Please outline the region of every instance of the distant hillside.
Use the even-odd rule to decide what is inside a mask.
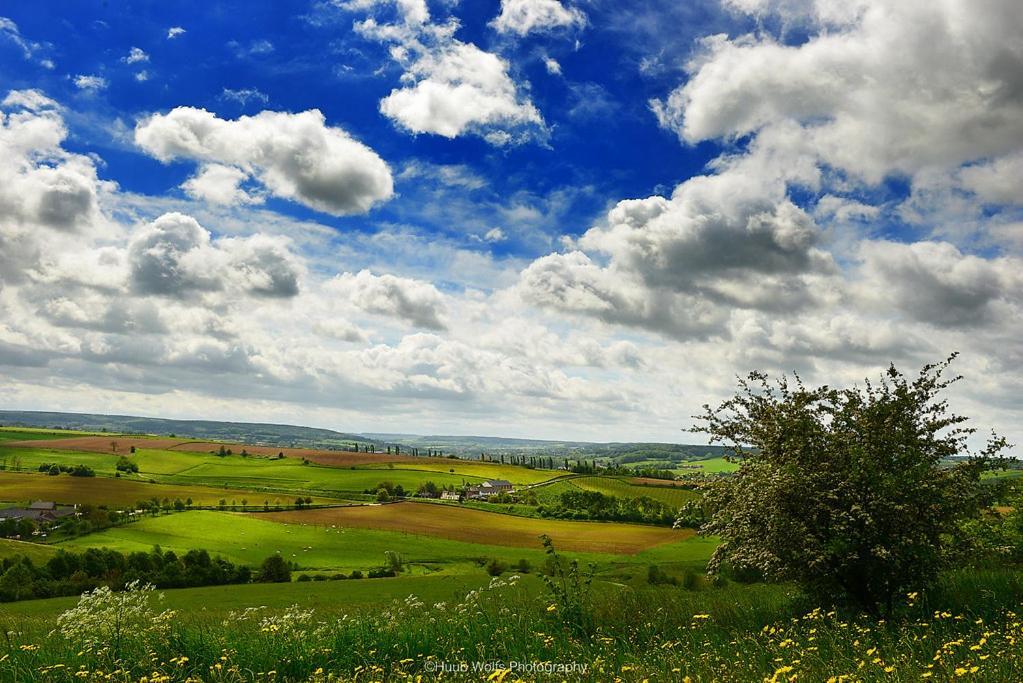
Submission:
[[[446,454],[454,454],[466,457],[479,457],[480,453],[485,453],[489,456],[510,455],[537,455],[552,456],[558,459],[590,459],[611,460],[624,464],[642,461],[678,462],[719,457],[730,453],[729,449],[719,446],[662,443],[622,442],[604,443],[473,436],[420,435],[387,433],[366,433],[366,437],[386,442],[394,442],[424,449],[440,449]]]
[[[365,437],[323,429],[289,425],[191,420],[182,420],[112,415],[25,411],[0,411],[0,424],[7,426],[53,427],[78,430],[144,434],[173,435],[180,437],[280,446],[336,447],[369,442]]]
[[[556,459],[615,461],[620,464],[641,463],[645,466],[669,466],[673,463],[717,457],[728,453],[724,447],[662,443],[601,443],[474,436],[419,435],[394,433],[353,434],[324,429],[291,425],[154,418],[131,416],[29,411],[0,411],[0,425],[56,428],[136,434],[174,435],[178,437],[236,442],[257,445],[290,446],[331,449],[349,448],[354,444],[374,444],[380,451],[389,445],[400,445],[403,449],[417,448],[424,454],[429,449],[466,458],[479,458],[482,453],[495,457],[507,455],[552,457]]]

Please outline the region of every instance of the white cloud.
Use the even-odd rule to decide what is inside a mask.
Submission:
[[[193,218],[179,213],[171,213],[161,216],[135,233],[128,247],[131,289],[136,293],[177,298],[187,298],[230,288],[255,297],[284,298],[298,295],[299,268],[281,239],[261,235],[245,238],[224,238],[215,242],[208,231]]]
[[[97,75],[76,75],[73,80],[74,84],[81,90],[94,92],[108,88],[108,83],[105,78]]]
[[[562,75],[562,69],[560,63],[550,56],[546,56],[543,61],[547,72],[552,75]]]
[[[1023,32],[1023,16],[1015,0],[992,0],[981,10],[968,0],[954,0],[937,5],[927,1],[837,3],[831,0],[792,3],[735,2],[736,8],[759,13],[779,11],[787,18],[806,22],[814,32],[805,42],[789,46],[767,35],[710,36],[688,67],[692,77],[665,100],[653,103],[661,122],[687,142],[743,136],[784,120],[800,122],[810,148],[823,162],[873,184],[892,173],[912,174],[931,166],[952,166],[997,155],[1023,144],[1023,59],[1014,48]]]
[[[941,327],[960,327],[975,331],[987,323],[1023,316],[1023,259],[1005,257],[990,259],[964,254],[952,244],[937,242],[921,242],[906,244],[882,241],[863,242],[860,248],[861,268],[858,274],[862,294],[868,306],[881,309],[888,308],[901,315],[920,322]]]
[[[495,227],[486,232],[483,237],[484,241],[491,242],[499,242],[507,240],[507,236],[501,228]]]
[[[122,61],[127,64],[144,63],[149,62],[150,58],[148,54],[140,48],[136,47],[132,47],[129,52],[129,54],[122,58]]]
[[[168,29],[166,36],[167,39],[173,39],[178,37],[186,33],[186,29],[179,26],[175,26]]]
[[[263,201],[262,196],[250,194],[239,186],[248,179],[248,174],[236,167],[213,164],[203,164],[198,174],[185,181],[181,186],[190,197],[203,200],[214,204],[231,205],[258,203]]]
[[[450,138],[466,135],[477,135],[497,147],[534,141],[546,142],[549,132],[540,112],[512,77],[509,63],[498,55],[454,38],[459,23],[452,18],[445,24],[430,23],[428,13],[418,11],[419,3],[398,2],[399,23],[379,23],[374,16],[356,23],[355,29],[365,37],[391,44],[390,56],[405,69],[401,79],[404,87],[394,89],[380,103],[380,112],[411,133],[428,133]],[[390,0],[355,0],[340,5],[346,9],[366,9],[393,5]]]
[[[393,193],[393,183],[389,167],[375,152],[337,127],[327,126],[322,113],[312,110],[296,114],[266,111],[232,120],[222,119],[204,109],[178,107],[165,114],[156,114],[139,122],[135,131],[135,141],[143,149],[162,161],[185,158],[216,165],[215,176],[221,182],[213,183],[207,169],[186,185],[194,192],[208,196],[241,198],[237,191],[238,183],[225,191],[223,166],[231,166],[262,185],[271,195],[293,200],[317,210],[336,215],[364,214],[376,203],[389,199]]]
[[[134,77],[137,82],[145,82],[149,80],[150,76],[148,71],[143,70],[136,73]]]
[[[1020,178],[1023,178],[1023,151],[1017,151],[985,163],[964,167],[959,174],[960,182],[964,188],[974,193],[984,202],[999,204],[1023,204],[1023,195],[1020,191]]]
[[[412,133],[430,133],[452,138],[471,133],[482,136],[498,146],[528,140],[545,131],[544,119],[529,99],[521,96],[516,85],[509,75],[507,62],[494,54],[486,52],[471,44],[454,41],[448,45],[426,53],[409,63],[403,79],[410,84],[392,92],[380,102],[380,112]]]
[[[244,107],[251,101],[257,101],[266,104],[269,100],[269,96],[255,88],[232,89],[224,88],[220,96],[222,99],[235,101],[240,105]]]
[[[580,28],[586,25],[586,16],[579,8],[567,7],[558,0],[502,0],[500,14],[489,24],[500,33],[510,33],[520,36],[524,36],[532,32],[545,32],[560,28]]]
[[[344,273],[331,280],[327,286],[332,295],[364,312],[387,316],[405,321],[417,327],[441,331],[447,327],[444,321],[446,309],[443,295],[430,283],[386,274],[377,276],[366,269],[356,274]]]

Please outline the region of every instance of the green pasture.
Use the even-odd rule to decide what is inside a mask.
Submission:
[[[583,476],[554,482],[549,485],[540,486],[533,489],[541,503],[554,503],[562,493],[573,491],[595,491],[605,495],[626,498],[648,497],[679,508],[686,502],[699,499],[699,493],[684,488],[667,486],[631,484],[625,479],[615,477]]]
[[[550,480],[563,475],[564,471],[557,470],[535,469],[506,464],[449,459],[445,460],[423,458],[421,462],[384,463],[358,466],[358,468],[371,470],[408,469],[444,473],[482,479],[503,479],[519,485],[534,484]]]
[[[44,562],[57,552],[57,549],[51,546],[28,542],[9,539],[0,538],[0,559],[15,555],[19,555],[26,556],[35,563],[39,563]]]
[[[673,472],[679,475],[706,474],[724,474],[733,472],[737,470],[740,465],[736,462],[731,462],[722,457],[693,461],[679,464],[684,464],[692,466],[700,466],[697,468],[680,468],[676,467]]]
[[[383,565],[386,551],[399,552],[407,562],[445,567],[458,571],[478,559],[495,557],[508,562],[526,559],[535,564],[543,563],[544,553],[538,540],[536,549],[469,543],[426,535],[356,528],[334,528],[273,522],[251,515],[209,511],[190,511],[140,521],[62,542],[59,547],[80,551],[90,547],[106,547],[126,553],[149,550],[155,545],[178,552],[200,547],[236,563],[256,565],[271,554],[279,553],[286,559],[308,569],[363,570]],[[654,547],[634,555],[617,555],[597,553],[571,553],[575,557],[607,569],[624,564],[644,564],[663,561],[690,562],[706,561],[714,547],[703,539],[696,538]]]
[[[367,489],[374,490],[385,480],[411,491],[431,480],[439,486],[456,486],[483,481],[484,477],[407,468],[345,468],[303,464],[301,460],[292,458],[274,459],[240,455],[220,456],[212,454],[153,449],[138,449],[134,456],[125,453],[111,454],[37,448],[0,446],[0,463],[6,463],[9,470],[17,460],[21,470],[36,471],[41,464],[61,463],[71,465],[82,464],[90,467],[100,476],[115,476],[117,460],[123,455],[137,464],[140,469],[138,474],[121,476],[133,480],[152,480],[165,484],[200,485],[295,495],[310,493],[360,493]],[[527,469],[507,467],[529,473]]]

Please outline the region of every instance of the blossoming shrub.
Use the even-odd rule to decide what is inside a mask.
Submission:
[[[75,607],[61,614],[57,620],[57,631],[64,639],[100,661],[112,664],[141,660],[144,653],[155,644],[162,642],[170,631],[174,612],[169,610],[156,612],[151,603],[164,599],[151,584],[141,584],[137,581],[128,584],[123,591],[114,591],[104,586],[83,594]]]

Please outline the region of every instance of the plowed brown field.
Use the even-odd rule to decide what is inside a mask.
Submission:
[[[545,533],[551,537],[557,548],[571,551],[622,554],[634,554],[660,544],[681,541],[694,536],[694,531],[641,525],[528,518],[440,504],[404,502],[395,504],[266,513],[258,513],[259,518],[286,523],[378,529],[426,535],[473,543],[535,548],[539,544],[538,537]]]

